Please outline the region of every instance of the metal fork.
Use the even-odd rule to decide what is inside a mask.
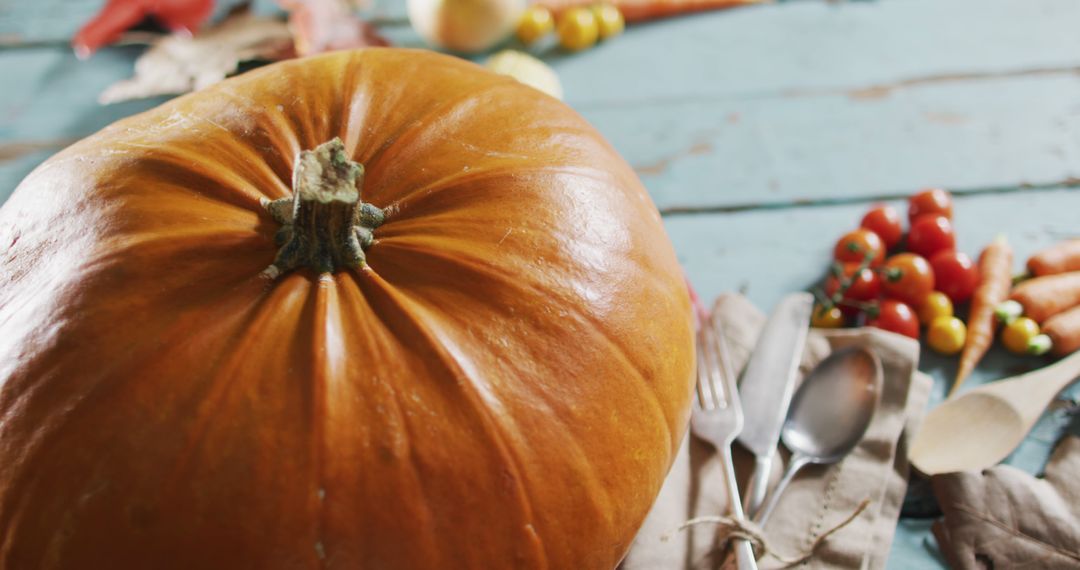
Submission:
[[[714,445],[720,454],[731,507],[731,517],[740,522],[747,522],[736,481],[730,446],[743,428],[743,415],[734,376],[730,369],[730,360],[726,344],[721,334],[717,332],[712,318],[699,306],[698,315],[699,327],[697,333],[697,392],[691,418],[691,430],[700,438]],[[738,570],[758,570],[751,542],[744,539],[737,539],[733,543]]]

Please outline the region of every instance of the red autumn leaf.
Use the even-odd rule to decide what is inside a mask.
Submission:
[[[290,12],[289,25],[294,37],[296,52],[301,56],[330,51],[370,46],[386,46],[390,43],[377,32],[373,26],[355,15],[352,4],[346,0],[279,0],[279,4]]]
[[[215,0],[108,0],[104,8],[80,29],[73,38],[72,45],[78,58],[86,58],[101,47],[117,41],[123,32],[150,16],[154,17],[158,22],[173,32],[193,34],[212,13]]]

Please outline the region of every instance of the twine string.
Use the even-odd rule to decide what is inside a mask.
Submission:
[[[746,540],[751,543],[756,558],[760,559],[766,556],[771,556],[783,564],[782,568],[787,568],[801,564],[811,559],[819,548],[833,535],[853,522],[871,503],[867,497],[843,520],[816,538],[806,550],[797,556],[786,556],[776,551],[766,538],[761,528],[755,523],[744,520],[738,520],[732,517],[712,515],[692,518],[683,523],[676,529],[661,536],[662,542],[671,539],[674,535],[687,529],[702,524],[717,524],[717,534],[723,534],[724,538],[717,548],[722,551],[727,549],[734,540]]]

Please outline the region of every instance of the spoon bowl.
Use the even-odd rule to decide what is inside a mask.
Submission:
[[[764,524],[777,504],[780,495],[797,472],[807,464],[835,464],[852,451],[864,435],[877,408],[883,376],[882,364],[876,354],[863,347],[847,347],[834,352],[814,368],[801,384],[793,397],[790,410],[781,433],[782,442],[793,454],[784,475],[755,518],[755,523]]]
[[[950,398],[928,413],[913,440],[909,457],[912,463],[918,470],[927,475],[989,468],[1007,458],[1025,437],[1056,395],[1080,375],[1080,351],[1053,364],[1019,376],[993,382]]]

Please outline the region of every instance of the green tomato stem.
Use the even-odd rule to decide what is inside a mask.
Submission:
[[[1027,353],[1034,355],[1043,355],[1050,351],[1053,345],[1052,339],[1047,334],[1040,334],[1031,338],[1029,341],[1026,349]]]

